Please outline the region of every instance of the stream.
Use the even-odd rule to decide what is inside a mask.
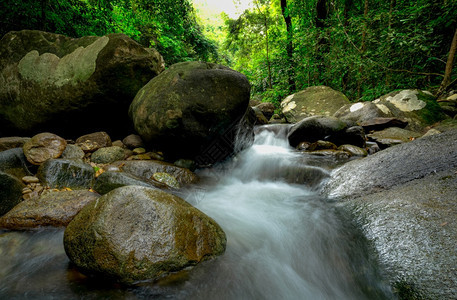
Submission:
[[[320,182],[328,176],[330,170],[337,163],[327,158],[313,157],[297,152],[288,145],[284,126],[265,126],[257,129],[254,144],[229,161],[210,169],[200,170],[201,183],[181,193],[182,197],[219,223],[227,234],[227,248],[225,254],[212,261],[202,263],[195,268],[177,273],[156,282],[141,282],[133,286],[124,286],[107,282],[82,275],[71,265],[63,249],[63,229],[42,229],[34,231],[16,232],[0,231],[0,299],[206,299],[395,299],[388,284],[382,280],[382,273],[369,247],[361,234],[350,222],[350,216],[331,201],[321,197],[318,192]]]

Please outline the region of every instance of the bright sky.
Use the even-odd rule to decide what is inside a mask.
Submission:
[[[225,11],[230,18],[235,19],[246,9],[251,6],[252,0],[191,0],[194,4],[196,8],[201,10],[205,14],[221,15],[219,14]]]

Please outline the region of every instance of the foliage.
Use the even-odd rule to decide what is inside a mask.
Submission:
[[[192,6],[188,0],[112,0],[58,0],[54,1],[44,0],[40,1],[26,0],[22,1],[12,0],[0,0],[0,35],[2,36],[9,31],[27,29],[38,29],[67,35],[73,37],[79,37],[87,35],[103,35],[114,32],[123,32],[146,47],[156,47],[163,56],[168,65],[179,61],[194,60],[217,60],[217,50],[215,44],[203,35],[201,27],[198,23]]]
[[[226,30],[227,34],[224,51],[230,53],[233,68],[246,74],[253,85],[253,92],[262,95],[264,100],[276,103],[284,97],[291,86],[286,74],[293,74],[296,91],[315,85],[327,85],[344,93],[353,100],[372,100],[393,90],[406,88],[437,89],[441,81],[450,45],[457,23],[457,0],[442,1],[434,0],[392,0],[388,1],[370,0],[287,0],[286,15],[292,16],[293,72],[289,71],[286,24],[281,16],[280,0],[256,1],[268,13],[269,35],[268,41],[273,83],[271,89],[266,83],[268,79],[266,64],[267,60],[264,40],[264,30],[259,13],[255,8],[245,12],[238,20],[226,20]],[[457,76],[455,69],[452,78]]]

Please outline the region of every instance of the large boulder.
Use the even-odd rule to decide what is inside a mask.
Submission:
[[[128,107],[140,88],[163,70],[163,64],[153,52],[148,51],[124,34],[111,34],[101,37],[89,36],[76,39],[57,34],[33,30],[10,32],[0,40],[0,115],[0,136],[15,134],[24,134],[33,135],[39,132],[48,131],[66,135],[83,133],[90,129],[98,129],[126,131],[132,127],[127,115]]]
[[[95,171],[92,166],[81,161],[64,159],[50,159],[41,165],[38,170],[37,176],[42,183],[49,187],[61,189],[61,188],[82,189],[87,189],[91,187],[95,179]]]
[[[29,199],[22,202],[17,205],[0,219],[0,228],[4,228],[16,230],[21,229],[34,228],[42,226],[66,226],[84,206],[100,197],[98,194],[88,191],[54,191],[43,194],[39,197]]]
[[[347,97],[340,92],[336,91],[329,87],[323,86],[313,86],[285,98],[281,103],[282,112],[286,119],[290,123],[295,123],[307,117],[319,115],[331,116],[342,107],[350,103]]]
[[[168,69],[153,79],[140,90],[131,105],[129,112],[137,132],[147,145],[162,151],[170,157],[196,159],[200,164],[213,163],[223,159],[233,153],[235,137],[237,133],[237,125],[243,117],[248,107],[250,94],[250,85],[246,77],[242,74],[220,65],[200,62],[186,62],[173,65]]]
[[[22,148],[15,148],[7,150],[0,152],[0,171],[4,172],[17,177],[17,178],[21,178],[28,175],[32,174],[29,168],[30,164],[27,160],[25,156]]]
[[[455,266],[457,237],[457,230],[455,224],[457,213],[455,202],[457,198],[457,129],[418,139],[406,144],[397,145],[363,159],[352,161],[332,172],[330,180],[325,184],[323,192],[338,201],[339,205],[351,212],[355,222],[363,231],[376,250],[380,261],[386,270],[386,274],[394,287],[398,289],[412,288],[417,299],[456,299],[457,271]]]
[[[396,118],[408,123],[406,129],[417,131],[421,131],[426,127],[446,118],[439,105],[431,94],[418,90],[403,90],[390,93],[379,98],[371,102],[361,102],[352,104],[348,104],[344,106],[333,115],[346,121],[351,121],[361,124],[365,122],[370,122],[374,119],[385,118]],[[400,127],[397,123],[394,126]]]
[[[312,116],[304,119],[298,123],[292,126],[288,134],[288,138],[289,142],[292,147],[296,147],[300,142],[314,142],[319,140],[323,140],[331,136],[335,136],[343,132],[347,128],[347,124],[338,119],[333,117],[319,116]]]
[[[170,272],[174,272],[212,258],[223,253],[226,245],[226,235],[216,222],[180,198],[159,190],[136,186],[129,186],[115,189],[84,208],[66,228],[64,236],[64,244],[65,250],[70,260],[84,272],[112,278],[128,283],[140,280],[153,280]]]

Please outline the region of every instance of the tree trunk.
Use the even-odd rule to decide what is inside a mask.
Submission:
[[[364,54],[366,50],[366,40],[368,24],[367,25],[368,7],[368,0],[365,0],[364,11],[364,27],[362,33],[361,47],[360,48],[361,52],[361,56],[362,62],[364,59]],[[357,96],[360,100],[362,91],[361,92],[361,87],[363,79],[363,69],[362,64],[359,68],[359,75],[360,77],[357,84]]]
[[[41,8],[41,30],[46,31],[47,27],[47,19],[46,14],[47,8],[49,4],[49,0],[41,0],[42,7]]]
[[[328,45],[328,40],[326,37],[326,31],[325,33],[326,25],[326,20],[328,16],[327,4],[327,0],[318,0],[316,6],[316,17],[315,21],[316,27],[319,31],[320,36],[318,38],[317,47],[318,45],[317,52],[315,57],[316,59],[316,63],[319,74],[317,76],[325,72],[325,68],[324,55],[322,54],[329,52]]]
[[[254,1],[255,4],[259,12],[259,14],[263,16],[264,18],[264,22],[266,38],[265,42],[266,44],[266,54],[268,74],[268,85],[271,90],[272,88],[272,80],[271,69],[271,65],[269,57],[269,34],[268,17],[260,8],[258,1]]]
[[[290,93],[294,92],[296,88],[294,76],[293,53],[293,35],[292,20],[290,16],[289,12],[287,12],[287,0],[281,0],[281,8],[283,17],[286,24],[287,36],[287,44],[286,49],[288,65],[287,64],[287,69],[289,88]]]
[[[446,65],[444,77],[437,94],[437,96],[440,96],[444,93],[451,82],[451,76],[453,67],[454,59],[455,56],[457,51],[457,28],[456,30],[453,37],[453,38],[449,52],[449,53]]]

